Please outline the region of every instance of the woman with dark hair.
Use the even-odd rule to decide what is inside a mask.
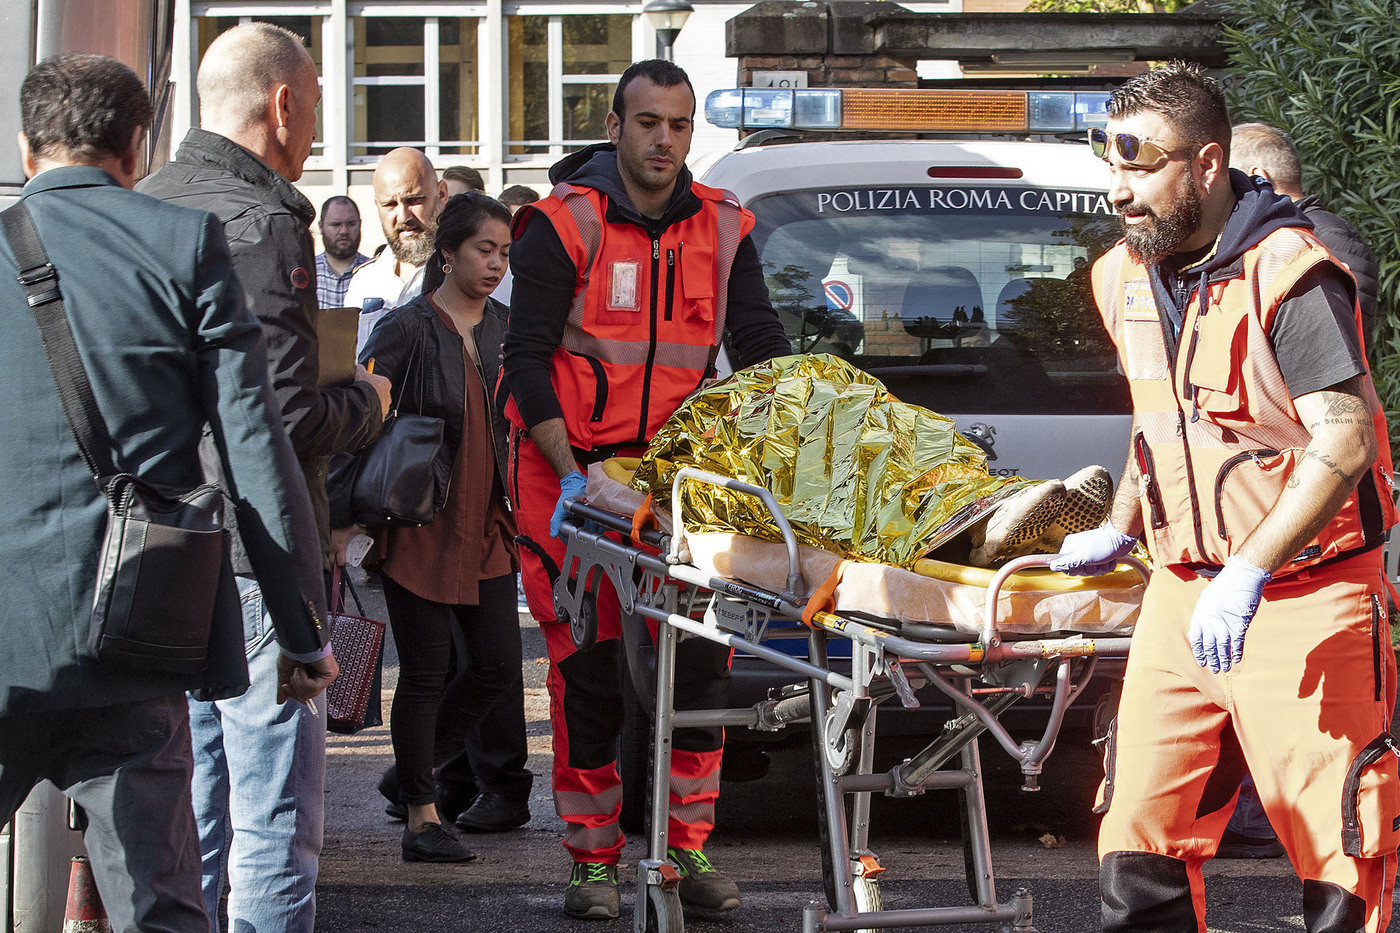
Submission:
[[[421,297],[393,310],[377,323],[360,355],[363,363],[392,380],[395,407],[445,420],[443,452],[434,465],[442,500],[434,520],[420,527],[392,526],[378,534],[379,569],[401,670],[390,717],[400,796],[408,810],[401,850],[406,861],[453,862],[474,858],[454,832],[443,827],[434,797],[434,739],[438,716],[452,717],[461,731],[477,724],[508,691],[523,692],[517,606],[515,525],[504,495],[506,425],[491,392],[498,376],[507,309],[489,296],[505,272],[511,239],[508,208],[484,194],[472,192],[451,197],[441,214]],[[465,650],[457,660],[461,670],[444,696],[454,631]],[[524,793],[514,806],[526,809],[530,778],[521,761],[514,765],[524,778]],[[484,794],[494,790],[477,774]]]

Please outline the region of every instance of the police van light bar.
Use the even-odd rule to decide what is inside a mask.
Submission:
[[[862,88],[812,89],[737,88],[713,91],[705,101],[706,120],[717,127],[750,129],[785,128],[808,130],[873,130],[927,132],[1075,132],[1106,123],[1107,92],[1046,92]]]

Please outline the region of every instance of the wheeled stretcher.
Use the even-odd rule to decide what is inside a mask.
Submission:
[[[596,593],[607,578],[620,597],[624,654],[643,705],[653,710],[654,742],[649,853],[639,865],[634,930],[683,932],[677,868],[667,860],[667,812],[672,734],[676,728],[720,726],[770,730],[809,721],[821,787],[822,864],[828,907],[814,903],[803,910],[803,932],[999,922],[1005,930],[1033,931],[1031,894],[1023,889],[997,901],[977,739],[986,732],[1019,764],[1028,790],[1034,790],[1070,703],[1087,685],[1099,658],[1126,656],[1147,569],[1131,558],[1113,574],[1085,581],[1044,571],[1045,556],[1020,557],[994,573],[922,561],[914,570],[842,561],[837,555],[799,545],[773,496],[765,489],[688,467],[676,473],[668,512],[651,510],[641,495],[617,482],[617,469],[597,463],[590,470],[587,498],[569,501],[563,534],[568,548],[554,589],[555,610],[582,649],[597,638]],[[931,789],[957,789],[964,809],[971,905],[884,910],[878,880],[882,868],[869,840],[871,794],[910,798]],[[792,672],[795,682],[749,709],[675,710],[675,653],[678,640],[697,637],[732,647]],[[877,709],[886,700],[916,708],[915,690],[929,683],[952,700],[955,715],[920,753],[883,773],[873,772]],[[762,500],[784,536],[781,544],[743,536],[687,533],[680,503],[685,483],[710,484]],[[1051,701],[1043,733],[1036,740],[1017,742],[998,719],[1014,703],[1039,693]],[[809,656],[795,657],[764,643],[805,632]],[[850,640],[850,673],[829,663],[832,639]]]

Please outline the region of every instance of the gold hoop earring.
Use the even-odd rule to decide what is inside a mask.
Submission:
[[[450,263],[443,263],[443,270],[444,274],[451,274],[452,270],[452,267]]]

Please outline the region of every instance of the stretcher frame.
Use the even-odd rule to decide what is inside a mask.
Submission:
[[[1019,570],[1049,563],[1044,554],[1008,561],[988,586],[981,634],[973,640],[951,628],[919,624],[915,638],[887,626],[829,611],[812,612],[810,628],[801,622],[809,588],[804,580],[792,529],[769,490],[687,466],[679,471],[670,490],[675,533],[642,532],[634,545],[632,517],[569,499],[562,533],[568,548],[553,591],[557,618],[570,624],[576,646],[591,647],[597,636],[596,594],[604,576],[612,583],[621,604],[623,652],[644,707],[651,709],[654,734],[648,856],[639,863],[633,928],[639,933],[684,933],[677,868],[666,856],[672,734],[676,728],[726,726],[773,732],[793,723],[810,722],[821,793],[822,858],[828,908],[813,900],[802,912],[803,933],[998,922],[1003,930],[1034,933],[1031,893],[1020,888],[1004,903],[997,900],[977,738],[988,733],[1021,767],[1025,790],[1036,790],[1043,763],[1052,751],[1068,707],[1088,683],[1099,657],[1126,657],[1130,636],[1089,637],[1077,634],[1004,639],[998,627],[998,597],[1004,581]],[[931,789],[957,789],[962,802],[971,905],[883,910],[878,878],[883,869],[869,842],[872,793],[911,798]],[[785,591],[773,592],[709,574],[687,562],[680,490],[684,482],[701,482],[762,500],[782,533],[789,569]],[[766,660],[808,681],[785,689],[748,709],[676,710],[674,704],[676,645],[683,638],[703,638]],[[952,700],[955,715],[920,753],[883,773],[872,771],[878,704],[895,698],[909,709],[919,705],[913,691],[930,683]],[[1038,694],[1050,696],[1050,710],[1040,738],[1017,743],[997,717],[1017,701]],[[834,671],[828,661],[828,643],[837,637],[851,640],[850,674]],[[763,643],[802,632],[808,637],[808,658],[793,657]],[[1149,572],[1141,562],[1128,557],[1125,562],[1146,581]],[[658,623],[654,647],[646,621]]]

